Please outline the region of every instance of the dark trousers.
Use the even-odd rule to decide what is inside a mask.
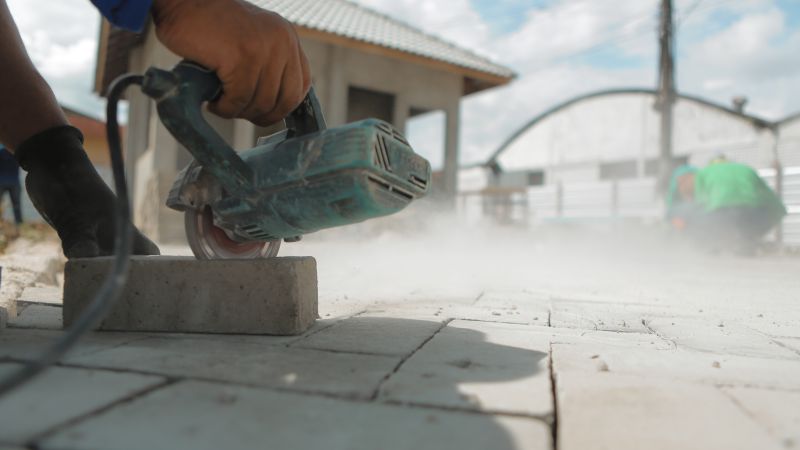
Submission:
[[[19,183],[14,185],[4,185],[0,186],[0,202],[2,202],[3,197],[7,191],[11,199],[13,210],[15,222],[18,225],[22,223],[22,213],[21,208],[20,197],[21,189]]]
[[[689,229],[690,234],[700,242],[713,248],[743,248],[755,246],[761,238],[781,221],[781,216],[777,216],[765,207],[758,207],[743,206],[722,208],[696,216]]]

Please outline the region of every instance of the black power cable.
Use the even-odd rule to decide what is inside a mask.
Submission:
[[[77,342],[86,333],[96,328],[118,299],[127,280],[133,233],[128,195],[117,115],[118,102],[125,89],[134,84],[142,85],[142,75],[122,75],[111,84],[107,97],[106,130],[117,201],[115,207],[115,222],[114,257],[110,273],[88,307],[59,339],[47,349],[38,359],[28,362],[21,368],[0,382],[0,398],[26,383],[60,360]]]

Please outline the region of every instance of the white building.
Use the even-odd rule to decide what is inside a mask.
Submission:
[[[473,218],[479,201],[484,214],[501,215],[507,220],[574,219],[604,219],[617,217],[658,218],[662,212],[661,202],[655,191],[660,135],[660,116],[655,108],[657,93],[653,90],[623,89],[593,93],[567,101],[537,116],[506,140],[484,165],[461,170],[462,202]],[[786,236],[800,241],[800,217],[794,205],[800,205],[800,115],[776,123],[692,96],[678,95],[674,108],[673,152],[675,165],[688,164],[702,166],[720,154],[756,168],[784,197],[793,214],[786,220]],[[783,167],[783,180],[775,176],[777,167]]]

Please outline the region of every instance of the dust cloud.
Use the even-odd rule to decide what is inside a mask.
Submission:
[[[422,301],[426,298],[467,299],[488,292],[523,292],[548,298],[643,304],[678,303],[697,306],[730,302],[755,302],[754,298],[768,291],[780,301],[789,301],[800,288],[794,274],[800,266],[800,260],[792,257],[763,256],[747,258],[726,254],[710,254],[693,247],[659,223],[643,224],[612,222],[578,226],[559,224],[526,228],[485,223],[466,225],[460,218],[439,213],[415,212],[306,236],[299,244],[284,244],[280,255],[312,255],[318,260],[321,295],[336,293],[380,301]]]

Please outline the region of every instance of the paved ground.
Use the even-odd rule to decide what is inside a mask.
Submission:
[[[61,365],[0,404],[0,446],[48,449],[235,448],[436,449],[773,449],[800,448],[800,258],[776,256],[745,259],[722,255],[698,255],[674,241],[660,242],[637,233],[523,233],[510,230],[460,230],[445,227],[446,232],[415,235],[366,234],[358,240],[331,233],[329,241],[311,240],[284,249],[284,254],[313,254],[319,260],[321,320],[310,332],[298,337],[234,336],[94,333]],[[29,291],[20,316],[0,336],[0,375],[32,357],[59,334],[58,290]]]

